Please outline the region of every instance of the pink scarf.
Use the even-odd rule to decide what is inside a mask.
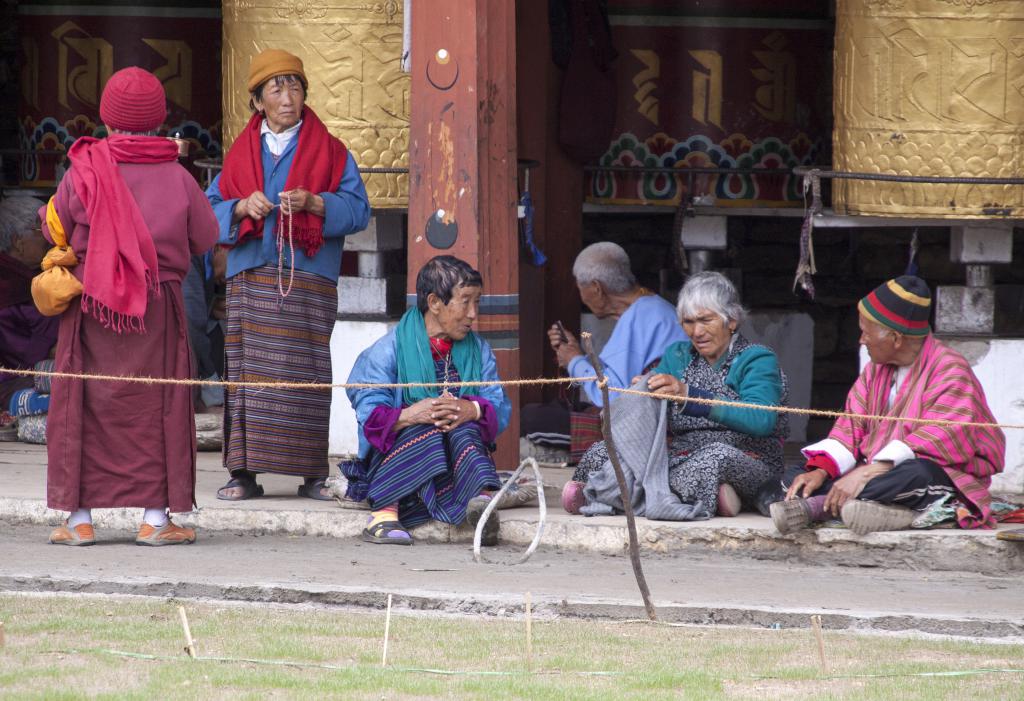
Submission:
[[[157,254],[150,231],[134,198],[117,167],[117,163],[144,163],[151,164],[177,161],[177,146],[167,138],[114,134],[103,140],[87,137],[78,138],[68,152],[73,164],[73,183],[76,195],[85,208],[90,228],[88,251],[84,262],[82,305],[83,310],[117,333],[128,331],[145,332],[143,320],[147,308],[149,291],[158,291],[159,277]]]

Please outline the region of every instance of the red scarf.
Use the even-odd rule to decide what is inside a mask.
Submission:
[[[450,339],[432,338],[428,338],[431,349],[433,358],[437,360],[443,360],[452,350],[454,343]]]
[[[301,117],[303,121],[293,161],[286,179],[284,191],[301,188],[313,193],[335,192],[340,184],[348,158],[348,151],[342,142],[328,132],[326,127],[311,108],[304,106]],[[264,182],[261,127],[263,115],[255,113],[226,155],[220,181],[221,196],[226,200],[247,197],[255,191],[262,191]],[[314,256],[323,245],[323,218],[304,211],[293,214],[292,227],[294,241],[302,248],[308,257]],[[264,222],[247,217],[240,221],[237,239],[238,244],[248,237],[262,238]],[[279,207],[278,233],[282,231],[282,213]],[[275,201],[276,193],[265,193],[271,201]]]
[[[82,305],[83,311],[90,312],[104,325],[119,333],[126,330],[144,332],[143,318],[147,308],[149,290],[156,291],[159,285],[159,273],[156,249],[139,207],[118,169],[117,163],[142,163],[151,164],[177,161],[177,148],[173,141],[160,137],[113,134],[102,140],[89,137],[78,138],[68,152],[74,168],[73,183],[76,195],[85,208],[90,228],[87,255],[84,262]]]

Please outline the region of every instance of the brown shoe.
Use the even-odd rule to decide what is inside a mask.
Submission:
[[[194,529],[179,527],[169,520],[163,527],[157,528],[144,522],[140,528],[135,541],[137,545],[154,546],[161,546],[193,543],[196,538]]]
[[[996,537],[999,540],[1015,542],[1020,542],[1024,541],[1024,529],[1008,529],[997,532]]]
[[[498,544],[500,525],[500,517],[496,509],[489,514],[488,519],[483,528],[481,536],[481,546],[492,547]],[[469,501],[467,509],[466,522],[474,531],[490,501],[489,499],[478,496]]]
[[[797,499],[778,501],[769,506],[770,513],[773,523],[780,534],[787,535],[793,532],[807,527],[811,524],[810,511],[805,499]]]
[[[66,521],[62,525],[53,530],[49,537],[49,543],[73,546],[85,546],[94,545],[96,541],[93,526],[89,523],[83,523],[71,528],[68,527],[68,522]]]

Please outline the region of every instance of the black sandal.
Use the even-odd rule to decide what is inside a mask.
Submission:
[[[217,490],[216,498],[220,500],[234,501],[245,500],[257,497],[262,497],[264,493],[263,487],[259,485],[254,477],[232,477],[223,487]],[[238,496],[227,496],[223,491],[232,488],[243,488],[242,494]]]
[[[396,521],[382,521],[372,525],[364,529],[362,535],[363,540],[367,542],[379,544],[413,545],[414,541],[408,531],[404,528],[400,522]],[[390,533],[398,531],[404,534],[404,536],[392,536]]]
[[[318,500],[330,501],[334,501],[334,495],[324,495],[322,491],[325,488],[326,478],[317,478],[311,482],[300,485],[296,493],[300,496]]]

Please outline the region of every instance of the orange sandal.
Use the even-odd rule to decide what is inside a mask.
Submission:
[[[52,531],[49,537],[49,543],[73,546],[85,546],[94,545],[96,541],[93,527],[91,523],[81,523],[70,529],[66,520],[62,525]]]
[[[154,546],[161,546],[193,543],[196,538],[195,529],[180,527],[169,520],[164,526],[158,528],[144,522],[140,528],[135,541],[137,545]]]

